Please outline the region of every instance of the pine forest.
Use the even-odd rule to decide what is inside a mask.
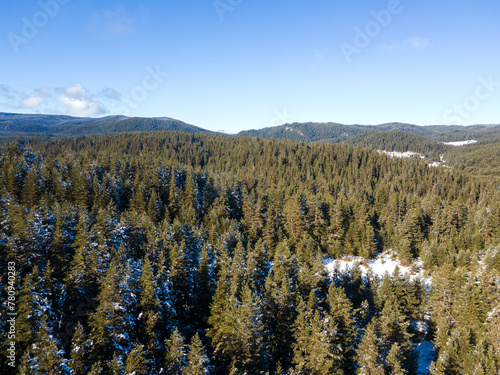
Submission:
[[[497,172],[498,147],[482,159],[455,154],[456,165],[431,167],[423,158],[394,158],[366,146],[363,141],[337,144],[166,131],[155,131],[32,141],[16,140],[0,145],[0,299],[1,375],[104,375],[299,374],[422,375],[422,361],[428,360],[428,374],[500,374],[500,183]],[[399,266],[380,275],[365,267],[385,253]],[[15,311],[16,367],[9,366],[9,316]],[[488,160],[489,173],[478,172],[482,160]]]

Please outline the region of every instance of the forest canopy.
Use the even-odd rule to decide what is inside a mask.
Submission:
[[[497,178],[479,177],[466,166],[479,162],[480,153],[472,153],[466,160],[456,153],[454,167],[431,167],[421,158],[400,159],[348,144],[307,143],[283,140],[174,132],[141,132],[33,142],[11,142],[0,150],[0,252],[2,317],[7,310],[7,265],[12,261],[16,266],[17,342],[17,370],[9,366],[7,358],[1,357],[1,374],[264,374],[418,374],[418,345],[428,341],[434,346],[431,374],[498,374],[500,370],[500,296],[500,192]],[[412,266],[420,262],[431,284],[396,273],[379,278],[356,269],[327,274],[325,260],[357,256],[368,260],[391,248],[401,265]],[[0,323],[1,338],[6,338],[9,327],[5,318]],[[9,341],[1,342],[3,357]]]

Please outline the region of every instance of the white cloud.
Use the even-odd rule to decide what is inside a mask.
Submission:
[[[21,104],[21,107],[25,109],[34,109],[40,107],[41,105],[46,103],[46,99],[51,97],[50,93],[47,89],[43,88],[39,88],[34,91],[36,92],[24,97]]]
[[[67,114],[74,116],[98,116],[107,113],[106,109],[103,104],[94,100],[86,89],[80,84],[79,83],[60,89],[61,93],[58,99],[58,102],[63,105],[66,109]]]
[[[429,40],[424,38],[418,37],[410,38],[405,40],[405,41],[388,45],[387,44],[381,45],[381,49],[385,51],[385,52],[404,51],[412,50],[417,51],[423,51],[428,48],[431,44]]]
[[[59,88],[38,88],[29,90],[19,90],[7,84],[0,84],[0,111],[5,111],[10,112],[22,109],[30,112],[43,113],[58,113],[84,117],[104,115],[108,113],[107,106],[102,103],[119,102],[121,96],[119,92],[111,88],[106,88],[100,91],[96,94],[91,93],[79,83],[74,84]]]
[[[28,109],[33,109],[38,107],[44,103],[45,99],[39,95],[35,94],[31,94],[31,95],[25,98],[24,99],[22,103],[22,107]]]

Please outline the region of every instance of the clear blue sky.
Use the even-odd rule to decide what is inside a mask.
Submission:
[[[176,118],[208,129],[234,132],[245,129],[308,121],[372,124],[397,121],[419,124],[455,124],[500,123],[500,2],[496,0],[374,0],[370,1],[296,0],[185,0],[103,1],[83,0],[3,0],[0,16],[0,112],[57,113],[79,116],[101,116],[115,114],[152,117],[163,116]]]

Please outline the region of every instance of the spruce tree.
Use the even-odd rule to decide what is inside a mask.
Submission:
[[[401,352],[401,348],[399,344],[395,342],[392,346],[387,356],[386,361],[386,373],[390,375],[404,375],[408,373],[403,367],[402,362],[403,364],[404,359]]]
[[[332,322],[336,325],[335,336],[331,338],[331,345],[337,349],[337,356],[336,360],[340,368],[347,372],[352,371],[352,365],[355,352],[355,344],[357,337],[357,333],[356,321],[354,317],[354,311],[351,303],[347,297],[342,287],[336,287],[332,281],[329,289],[327,298],[328,308],[328,312]]]
[[[358,348],[356,358],[357,368],[356,375],[384,375],[384,371],[380,359],[380,350],[378,345],[377,321],[373,320],[367,326],[361,342]]]
[[[53,330],[48,325],[47,315],[43,314],[41,318],[40,326],[35,335],[34,341],[30,350],[30,354],[32,355],[30,362],[31,373],[34,375],[62,375],[67,374],[66,360],[63,360],[63,351],[58,349]]]
[[[181,335],[177,329],[175,329],[165,343],[166,352],[163,364],[164,369],[166,374],[173,375],[181,375],[186,363],[186,358],[184,346],[184,341]]]
[[[153,275],[151,264],[148,258],[146,257],[143,264],[141,276],[139,280],[139,291],[138,318],[138,337],[145,346],[147,350],[154,350],[158,345],[158,333],[160,317],[159,314],[160,312],[158,299],[156,293],[157,288],[156,281]]]
[[[21,201],[23,205],[29,208],[33,207],[37,202],[37,197],[38,193],[37,184],[35,171],[32,167],[28,173],[26,178],[24,182],[22,193],[22,197]]]
[[[87,375],[99,375],[103,374],[103,368],[100,361],[93,363],[91,368]]]
[[[208,357],[206,356],[204,347],[197,332],[193,337],[188,347],[188,351],[186,361],[187,365],[183,371],[183,375],[201,375],[208,374]]]
[[[141,345],[135,345],[132,349],[128,354],[125,366],[125,370],[124,374],[129,375],[147,375],[147,370],[146,361],[144,357],[144,347]]]
[[[131,341],[130,334],[136,321],[130,319],[128,308],[129,306],[123,295],[125,287],[128,287],[122,283],[126,280],[124,266],[120,263],[124,261],[123,259],[114,259],[111,263],[109,267],[98,297],[98,306],[95,312],[91,315],[89,324],[90,328],[88,341],[93,345],[89,356],[92,361],[104,361],[110,358],[113,354],[121,356],[130,351]]]
[[[297,306],[299,297],[297,276],[298,268],[296,260],[285,243],[283,243],[278,246],[275,260],[266,280],[264,297],[265,304],[264,308],[266,328],[269,337],[267,341],[269,356],[273,358],[273,362],[281,362],[284,369],[288,368],[291,362],[292,352],[293,330],[293,326],[297,312],[295,306]]]
[[[88,352],[88,345],[86,341],[86,336],[82,325],[79,321],[72,339],[71,346],[71,357],[69,361],[69,365],[72,369],[72,374],[77,375],[86,375],[88,368],[87,356]]]

